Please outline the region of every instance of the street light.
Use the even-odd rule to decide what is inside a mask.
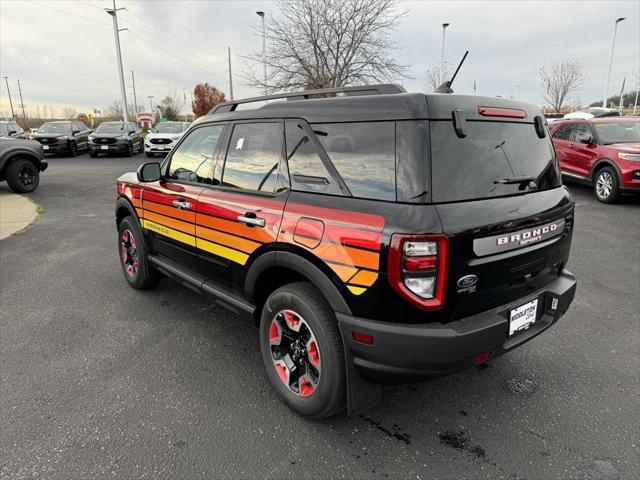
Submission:
[[[264,90],[265,96],[267,93],[267,69],[266,46],[266,33],[265,16],[265,12],[261,11],[257,11],[256,14],[261,17],[262,25],[263,47],[263,59],[264,81]]]
[[[122,9],[116,8],[115,0],[113,0],[113,9],[108,8],[104,9],[108,14],[112,16],[114,31],[117,60],[119,74],[122,99],[123,105],[123,121],[128,122],[126,92],[125,88],[124,77],[120,44],[119,37],[119,32],[122,30],[118,28],[117,11]]]
[[[611,74],[614,54],[614,50],[617,30],[618,23],[626,19],[625,17],[621,17],[615,20],[612,40],[610,54],[608,73],[604,91],[602,107],[606,108],[607,97]]]
[[[443,23],[442,26],[442,41],[441,56],[441,60],[440,65],[441,73],[444,77],[444,59],[445,39],[445,32],[446,28],[451,24],[449,23]],[[442,79],[444,82],[444,78]]]
[[[153,110],[153,106],[152,99],[155,97],[152,95],[148,95],[147,98],[149,99],[150,103],[150,112],[152,115],[153,120],[155,123],[155,116]]]

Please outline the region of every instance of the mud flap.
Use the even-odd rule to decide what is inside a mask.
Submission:
[[[347,390],[347,411],[349,416],[356,416],[381,402],[382,396],[382,385],[365,380],[357,370],[354,364],[352,352],[349,346],[351,339],[352,326],[343,322],[338,322],[344,348]]]

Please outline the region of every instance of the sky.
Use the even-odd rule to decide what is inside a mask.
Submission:
[[[587,80],[576,96],[584,105],[602,99],[608,66],[614,22],[619,16],[628,18],[619,24],[609,95],[617,94],[626,75],[626,90],[631,90],[640,67],[640,1],[549,1],[504,0],[500,1],[404,1],[402,7],[407,13],[395,29],[394,38],[400,45],[393,53],[398,62],[407,65],[409,78],[395,79],[409,91],[426,91],[426,70],[440,61],[443,22],[451,23],[446,32],[445,59],[456,65],[466,49],[471,52],[454,84],[455,93],[473,93],[474,81],[479,95],[515,96],[538,105],[543,105],[541,81],[538,72],[540,67],[571,56],[583,64]],[[175,95],[181,103],[186,96],[186,109],[190,103],[190,93],[197,83],[210,82],[229,94],[227,47],[231,49],[234,95],[236,99],[261,93],[243,84],[242,71],[248,69],[244,56],[261,50],[261,37],[255,30],[260,20],[255,11],[266,11],[266,21],[278,14],[277,4],[269,1],[241,0],[117,0],[120,28],[128,28],[120,34],[128,102],[133,103],[131,71],[135,71],[136,101],[149,107],[149,95],[155,104],[165,95]],[[20,104],[17,83],[19,79],[28,116],[54,107],[58,115],[65,106],[87,113],[96,108],[103,110],[120,98],[120,91],[112,19],[103,9],[112,6],[112,0],[0,0],[0,76],[7,76],[14,106]],[[0,82],[0,117],[10,113],[5,78]]]

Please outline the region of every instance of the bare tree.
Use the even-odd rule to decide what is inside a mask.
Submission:
[[[585,79],[585,74],[581,63],[573,58],[568,58],[563,60],[551,62],[550,68],[541,67],[539,73],[544,86],[543,95],[544,100],[555,109],[556,113],[560,111],[567,96],[572,93],[576,93],[583,84]]]
[[[449,79],[453,71],[453,67],[449,62],[445,62],[443,66],[439,64],[430,65],[427,69],[426,82],[426,86],[428,91],[435,91],[444,81]]]
[[[64,107],[62,110],[63,116],[65,119],[70,120],[75,119],[77,115],[77,111],[75,108],[71,107]]]
[[[269,47],[265,59],[260,51],[245,58],[255,62],[247,68],[245,75],[248,85],[273,92],[282,90],[309,89],[375,83],[405,77],[406,67],[395,62],[389,52],[398,46],[391,36],[399,20],[406,12],[399,10],[399,0],[279,0],[277,4],[280,11],[280,17],[268,19],[266,35]],[[258,67],[265,60],[269,74],[266,85]]]

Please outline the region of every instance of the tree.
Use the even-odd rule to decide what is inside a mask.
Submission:
[[[399,0],[279,0],[277,4],[280,11],[280,18],[270,18],[266,28],[268,47],[266,58],[259,52],[247,57],[253,64],[245,74],[248,85],[272,92],[329,87],[338,87],[357,84],[379,83],[405,77],[406,67],[395,62],[389,52],[397,47],[397,43],[391,39],[391,34],[405,12],[398,10]],[[269,76],[266,83],[261,68],[255,68],[264,61],[267,65]]]
[[[205,83],[196,85],[193,92],[192,111],[198,117],[205,115],[216,105],[225,101],[225,94],[214,86]]]
[[[68,120],[73,120],[77,116],[77,112],[75,108],[71,107],[65,107],[62,109],[63,115],[63,117]]]
[[[567,96],[572,93],[576,93],[583,84],[585,79],[585,75],[584,70],[580,62],[573,58],[566,59],[552,62],[549,68],[541,67],[539,73],[544,86],[543,97],[546,102],[554,108],[556,112],[560,111]]]
[[[179,114],[182,107],[182,104],[179,105],[175,95],[173,97],[168,95],[161,100],[157,107],[158,111],[159,110],[161,117],[167,120],[172,121],[178,120]]]
[[[105,110],[105,117],[110,118],[121,120],[123,116],[122,102],[115,100]],[[137,114],[133,104],[128,104],[127,113],[129,120],[136,122]],[[141,106],[138,106],[139,111]]]
[[[453,70],[451,64],[447,62],[444,62],[444,65],[436,64],[432,65],[427,68],[426,85],[428,91],[435,91],[444,81],[449,80]]]

